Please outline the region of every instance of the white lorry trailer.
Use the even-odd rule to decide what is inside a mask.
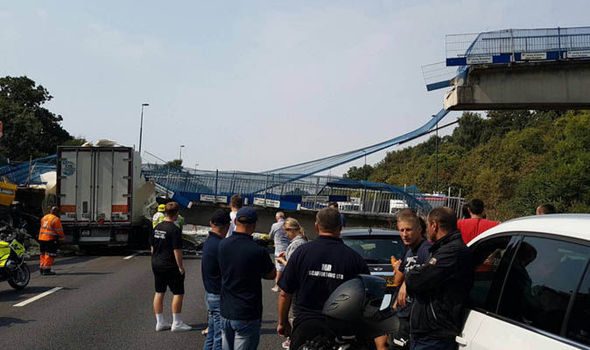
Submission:
[[[57,149],[57,202],[61,210],[61,219],[67,242],[81,245],[106,246],[146,245],[150,227],[149,221],[145,219],[144,209],[153,198],[154,185],[141,177],[141,159],[138,152],[129,147],[72,147],[64,146]]]

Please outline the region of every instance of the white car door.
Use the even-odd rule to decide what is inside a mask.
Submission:
[[[586,285],[579,286],[590,258],[590,246],[541,236],[513,236],[495,237],[476,243],[473,248],[476,267],[474,286],[470,295],[470,301],[473,308],[469,312],[463,333],[456,339],[461,349],[576,349],[584,346],[577,341],[588,344],[587,321],[584,317],[588,311]],[[581,295],[578,301],[585,303],[582,307],[573,308],[576,294]]]
[[[512,349],[525,350],[546,350],[579,349],[579,347],[572,346],[560,341],[556,340],[538,332],[532,331],[517,325],[512,324],[503,320],[475,311],[471,311],[471,314],[477,314],[476,318],[480,320],[480,325],[473,338],[464,346],[459,345],[459,349],[482,350]]]

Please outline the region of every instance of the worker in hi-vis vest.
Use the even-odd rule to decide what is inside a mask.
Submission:
[[[165,221],[165,216],[163,212],[164,212],[165,206],[166,205],[162,204],[158,206],[158,212],[154,215],[152,220],[153,228],[154,228],[160,223],[164,221]],[[183,217],[179,214],[177,220],[173,223],[182,230],[183,227],[185,223],[184,217]],[[162,215],[157,215],[161,212]]]
[[[40,244],[40,275],[55,275],[55,272],[51,270],[57,252],[58,244],[58,239],[63,240],[65,236],[63,230],[63,228],[59,216],[59,208],[55,206],[51,208],[50,213],[44,216],[41,220],[41,226],[38,239]]]
[[[178,218],[174,223],[176,226],[182,230],[182,229],[185,224],[185,222],[184,217],[182,217],[179,213]],[[157,222],[155,223],[154,227],[154,229],[156,225],[164,221],[165,216],[164,218],[158,218]]]
[[[164,221],[165,216],[164,214],[165,208],[165,204],[159,204],[157,208],[157,212],[153,215],[152,222],[152,223],[154,229],[160,222]]]

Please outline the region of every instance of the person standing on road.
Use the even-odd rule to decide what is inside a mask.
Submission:
[[[485,218],[484,205],[483,201],[479,199],[473,199],[467,203],[467,208],[470,218],[462,219],[457,222],[457,226],[462,235],[463,241],[467,244],[474,238],[483,232],[499,224],[497,221],[488,220]]]
[[[276,259],[281,265],[285,266],[290,258],[297,248],[306,243],[307,243],[307,238],[305,237],[304,230],[296,219],[292,218],[287,218],[283,225],[283,229],[290,241],[288,246],[284,253],[280,254],[278,258]]]
[[[160,204],[158,207],[158,212],[154,215],[152,219],[152,223],[154,228],[160,223],[164,221],[165,219],[164,210],[165,212],[165,204]],[[178,213],[177,218],[174,222],[175,225],[180,228],[182,233],[183,228],[185,224],[185,220],[183,216],[179,214]]]
[[[152,226],[154,229],[156,225],[160,223],[165,219],[164,210],[165,212],[165,204],[159,204],[157,208],[157,212],[153,215],[152,222]]]
[[[276,223],[271,226],[271,229],[269,235],[270,239],[274,239],[274,244],[275,250],[274,254],[277,273],[275,282],[275,286],[271,289],[275,292],[279,292],[279,288],[277,284],[279,277],[280,279],[281,274],[284,269],[284,265],[277,260],[280,256],[284,254],[287,248],[290,243],[290,240],[287,236],[283,226],[285,222],[285,214],[280,211],[275,214]]]
[[[181,315],[184,292],[184,287],[185,271],[183,266],[182,251],[182,234],[180,229],[174,224],[178,217],[179,204],[175,202],[170,202],[165,205],[165,220],[157,225],[154,229],[150,241],[152,257],[151,260],[155,283],[155,294],[153,302],[154,311],[156,316],[156,331],[163,331],[171,328],[172,332],[181,331],[190,331],[192,327],[184,323],[181,319]],[[172,312],[173,320],[172,324],[165,321],[163,315],[163,299],[168,286],[173,294],[172,307]]]
[[[330,202],[328,206],[328,207],[333,208],[337,210],[339,210],[338,202]],[[340,215],[343,229],[345,226],[346,228],[346,219],[344,215],[345,214],[340,213]]]
[[[286,266],[289,260],[292,255],[299,247],[308,242],[303,229],[297,220],[293,218],[287,218],[284,223],[283,228],[286,234],[291,241],[285,252],[279,255],[279,257],[275,260],[284,266]],[[283,348],[289,349],[290,345],[290,339],[286,339],[282,344]],[[292,322],[294,315],[293,311],[294,310],[290,309],[289,314],[289,321]],[[296,303],[296,295],[292,295],[292,303]]]
[[[206,299],[208,315],[208,330],[204,346],[204,350],[222,350],[222,339],[221,332],[222,322],[220,313],[221,287],[221,272],[219,264],[218,253],[219,244],[225,237],[230,224],[230,216],[226,211],[219,209],[215,211],[210,220],[210,227],[209,236],[203,246],[201,264],[203,284],[206,291]]]
[[[38,238],[40,246],[40,275],[53,275],[57,274],[52,270],[53,263],[57,254],[58,244],[58,240],[63,240],[65,237],[59,215],[60,211],[57,206],[53,206],[50,210],[50,213],[44,216],[41,220],[40,230]]]
[[[243,207],[237,212],[235,221],[236,229],[231,237],[222,240],[219,244],[218,256],[221,273],[221,303],[222,329],[222,349],[227,350],[255,350],[259,343],[262,313],[262,291],[261,278],[271,280],[276,277],[276,270],[266,249],[253,241],[252,234],[256,229],[257,213],[253,207]]]
[[[472,284],[471,253],[463,241],[461,235],[457,228],[457,220],[454,211],[447,207],[437,207],[430,212],[427,219],[427,236],[433,243],[428,262],[405,271],[405,282],[408,295],[414,297],[410,318],[410,348],[414,350],[437,349],[444,350],[457,349],[456,336],[460,334],[464,320],[464,310],[470,288]]]
[[[408,342],[409,328],[409,320],[412,298],[407,294],[406,285],[404,281],[406,273],[416,267],[427,263],[430,257],[430,252],[429,250],[432,245],[429,241],[425,239],[421,219],[413,210],[408,208],[400,211],[396,214],[397,223],[397,227],[404,245],[409,248],[402,259],[398,259],[392,264],[394,269],[394,286],[399,286],[398,292],[395,304],[396,308],[396,314],[400,321],[400,332],[397,336]],[[375,339],[377,349],[387,349],[387,336]]]
[[[230,199],[230,226],[226,235],[226,237],[230,237],[233,233],[236,227],[235,225],[235,221],[236,215],[238,211],[243,205],[243,200],[240,194],[234,194]]]
[[[279,318],[276,332],[281,336],[286,337],[290,336],[292,350],[297,349],[308,340],[313,340],[316,336],[329,333],[322,311],[323,305],[333,291],[344,282],[360,274],[369,274],[369,269],[363,258],[352,249],[345,245],[340,236],[342,227],[339,211],[333,208],[324,208],[317,213],[316,218],[315,228],[319,235],[317,239],[299,247],[290,258],[278,283],[281,289],[278,302],[278,308]],[[294,320],[292,329],[288,316],[293,294],[297,294],[294,307]]]

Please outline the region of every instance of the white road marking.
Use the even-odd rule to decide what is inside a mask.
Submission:
[[[138,255],[136,252],[135,254],[133,254],[122,259],[126,260],[130,259]]]
[[[42,293],[34,297],[28,299],[24,301],[14,305],[12,306],[16,307],[21,307],[40,299],[64,288],[62,287],[56,287],[52,289]]]

